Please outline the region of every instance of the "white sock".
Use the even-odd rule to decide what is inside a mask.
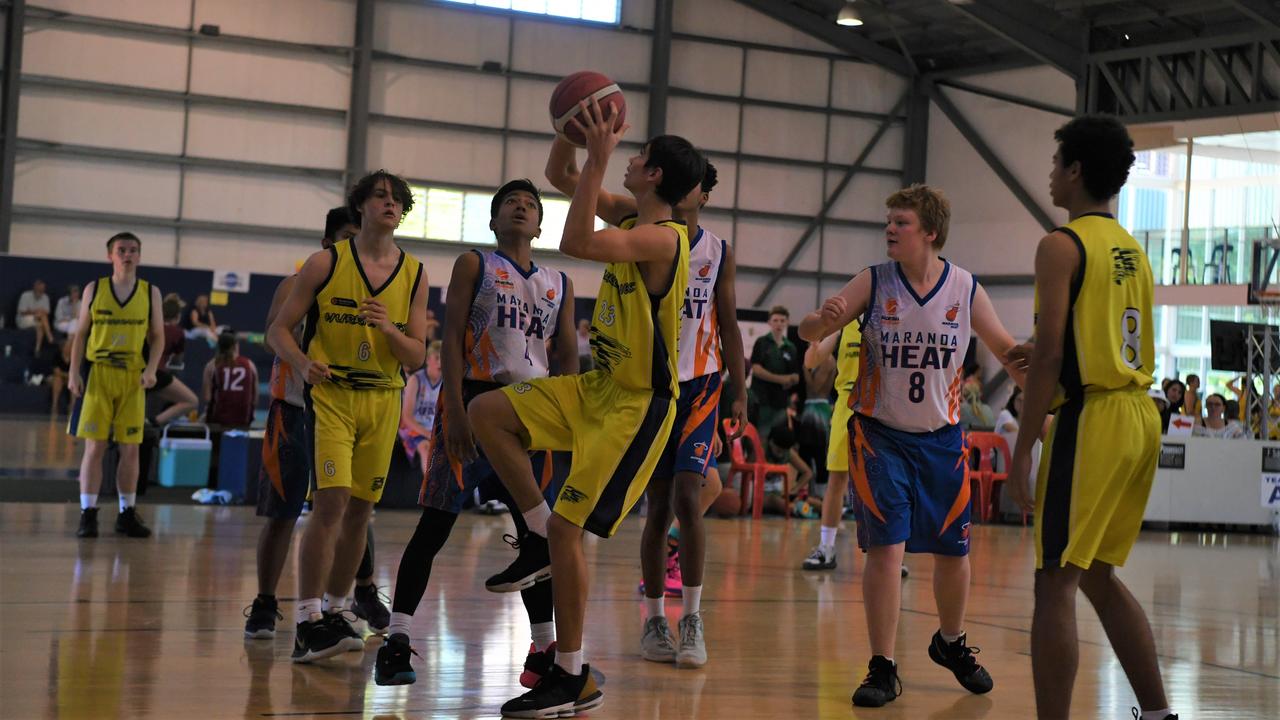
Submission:
[[[322,602],[321,598],[309,598],[298,601],[295,610],[296,623],[300,623],[312,620],[313,616],[320,614],[322,610]]]
[[[688,616],[698,613],[700,610],[700,602],[702,586],[683,586],[682,591],[683,615]]]
[[[412,615],[398,612],[392,612],[388,631],[388,635],[402,634],[408,637],[412,619]]]
[[[531,624],[531,639],[536,651],[541,652],[546,650],[555,640],[555,628],[553,620],[548,622]]]
[[[548,533],[547,528],[551,513],[549,506],[545,502],[541,502],[533,508],[522,513],[522,515],[530,531],[543,537],[546,538]]]
[[[119,493],[119,507],[122,512],[128,508],[136,506],[136,493]]]
[[[651,598],[646,595],[644,598],[646,613],[646,619],[656,617],[660,617],[665,615],[665,596],[660,596],[656,598]]]
[[[959,633],[955,635],[949,635],[939,629],[939,633],[941,637],[946,643],[950,644],[955,642],[964,636],[964,632]]]
[[[80,493],[80,505],[82,510],[97,508],[98,494],[92,494]]]
[[[1143,711],[1141,714],[1141,720],[1163,720],[1174,712],[1171,709],[1167,708],[1166,709],[1153,711]]]
[[[839,527],[830,527],[822,526],[820,530],[820,546],[827,548],[833,548]]]
[[[583,658],[583,652],[581,649],[573,652],[567,652],[557,651],[555,663],[570,674],[576,676],[582,674]]]
[[[348,598],[346,596],[338,597],[333,597],[325,592],[322,603],[322,611],[326,613],[334,613],[339,612],[346,607]]]

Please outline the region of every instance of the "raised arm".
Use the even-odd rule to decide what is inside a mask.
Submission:
[[[576,159],[576,147],[558,133],[553,141],[545,170],[546,178],[555,188],[568,197],[574,197],[580,180],[580,173]],[[637,207],[634,199],[628,195],[618,195],[610,193],[602,188],[597,198],[595,212],[597,217],[612,225],[617,226],[626,218],[637,213]]]
[[[800,337],[809,342],[819,341],[842,328],[865,311],[870,301],[871,287],[871,271],[864,270],[851,279],[838,293],[827,300],[820,309],[810,313],[801,322],[799,329]]]
[[[558,369],[559,374],[568,375],[576,374],[580,371],[576,331],[574,320],[574,294],[572,282],[567,275],[562,274],[564,282],[564,292],[558,317],[556,323],[556,332],[553,338],[554,367]]]
[[[819,342],[811,342],[805,352],[803,361],[805,370],[813,370],[821,366],[833,353],[839,341],[840,333],[832,333],[824,338]]]

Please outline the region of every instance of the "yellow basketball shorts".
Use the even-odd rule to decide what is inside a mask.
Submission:
[[[85,362],[82,366],[83,392],[73,405],[67,431],[80,439],[105,440],[113,438],[118,444],[141,444],[145,414],[145,391],[141,384],[141,370],[124,368],[98,363]]]
[[[668,441],[676,415],[676,399],[624,388],[602,371],[596,370],[583,374],[535,379],[502,388],[528,433],[527,447],[532,450],[573,451],[572,467],[552,510],[567,520],[601,537],[610,537],[643,494]]]
[[[848,424],[853,411],[849,408],[849,396],[847,392],[839,391],[837,396],[833,410],[826,461],[827,472],[840,472],[847,473],[849,469],[849,447]]]
[[[1039,467],[1035,509],[1036,567],[1064,567],[1068,562],[1086,570],[1095,560],[1122,567],[1138,536],[1158,462],[1161,429],[1158,411],[1146,393],[1126,390],[1086,394],[1083,400],[1072,400],[1060,408],[1052,424]]]
[[[352,497],[376,503],[382,495],[399,426],[401,389],[349,389],[330,382],[308,387],[306,396],[314,459],[313,478],[315,488],[345,487],[350,489]]]

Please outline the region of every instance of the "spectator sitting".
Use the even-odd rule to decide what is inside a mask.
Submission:
[[[753,347],[750,360],[752,380],[751,391],[757,403],[757,420],[755,424],[761,437],[770,437],[774,426],[786,424],[792,389],[800,383],[800,356],[796,347],[786,335],[790,313],[784,306],[774,306],[770,311],[769,319],[770,333],[757,339]]]
[[[1000,413],[995,422],[995,432],[1005,440],[1009,447],[1011,454],[1015,445],[1019,427],[1019,418],[1022,412],[1023,404],[1023,398],[1022,389],[1015,387],[1004,408]],[[1032,497],[1034,496],[1036,477],[1036,470],[1039,466],[1042,447],[1042,443],[1038,438],[1033,447],[1031,458],[1031,464],[1032,472],[1030,477]],[[1020,512],[1011,501],[1006,500],[1007,496],[1002,494],[999,506],[1001,512],[1015,513]],[[1006,471],[1009,469],[1003,466],[1003,458],[998,461],[998,471]],[[1003,487],[1007,489],[1007,484]]]
[[[67,287],[67,294],[58,300],[54,315],[54,327],[58,332],[68,336],[73,335],[76,331],[81,302],[81,288],[74,284]]]
[[[997,427],[995,415],[990,406],[982,401],[980,382],[966,382],[962,385],[959,426],[965,430],[987,431]]]
[[[1234,419],[1230,420],[1225,419],[1227,401],[1223,395],[1215,393],[1207,396],[1204,403],[1206,412],[1203,424],[1196,425],[1193,432],[1194,436],[1225,439],[1242,439],[1247,437],[1247,433],[1242,425]]]
[[[1168,379],[1162,384],[1167,404],[1161,415],[1163,433],[1167,433],[1172,414],[1181,414],[1186,387],[1181,381],[1174,379]]]
[[[43,280],[36,279],[31,289],[23,292],[19,299],[16,320],[16,325],[19,329],[34,330],[36,337],[34,351],[36,355],[40,354],[45,342],[54,340],[50,323],[51,306],[49,297],[46,293],[46,285]]]
[[[225,331],[218,339],[216,356],[209,361],[204,370],[203,399],[206,405],[206,422],[224,428],[248,428],[252,422],[257,402],[258,383],[257,370],[253,363],[240,355],[238,341],[234,333]]]
[[[154,425],[163,426],[185,415],[197,407],[198,399],[195,394],[175,373],[183,368],[183,355],[185,351],[185,335],[179,324],[183,303],[176,293],[171,293],[162,300],[162,316],[164,320],[165,343],[155,385],[147,391],[148,397],[155,397],[168,405],[151,420]]]
[[[1186,384],[1183,405],[1183,414],[1191,416],[1195,419],[1196,424],[1201,424],[1204,410],[1200,395],[1200,385],[1201,381],[1199,376],[1195,374],[1189,374],[1186,379]]]
[[[765,462],[772,464],[789,465],[788,474],[790,481],[791,494],[788,498],[783,495],[783,479],[773,474],[765,479],[763,508],[765,512],[776,514],[785,514],[788,505],[801,493],[801,489],[806,488],[812,476],[812,471],[795,449],[796,439],[791,429],[784,424],[779,424],[773,429],[765,446]]]
[[[1168,407],[1168,400],[1164,392],[1160,389],[1153,386],[1148,389],[1148,395],[1153,401],[1162,418],[1166,417],[1165,413]],[[1167,431],[1167,425],[1161,430],[1163,435]]]
[[[183,315],[182,324],[187,339],[204,338],[212,348],[218,342],[220,331],[213,313],[209,306],[209,295],[198,295],[194,305]]]

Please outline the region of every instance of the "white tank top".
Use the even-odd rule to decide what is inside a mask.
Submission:
[[[474,251],[481,259],[481,271],[476,288],[464,340],[466,363],[464,378],[507,385],[549,375],[549,366],[545,341],[555,334],[566,285],[565,274],[532,264],[527,273],[501,251]]]
[[[680,327],[678,351],[678,380],[683,382],[721,371],[722,364],[721,349],[715,294],[725,254],[725,241],[700,226],[690,245],[690,261],[689,282],[686,290]]]
[[[963,360],[971,337],[970,312],[976,283],[970,273],[947,262],[935,288],[923,297],[917,296],[895,261],[872,267],[871,300],[863,317],[861,355],[859,377],[850,398],[850,409],[901,431],[928,432],[958,423]]]
[[[414,401],[414,420],[429,430],[433,429],[436,408],[443,377],[434,384],[431,383],[425,369],[420,369],[414,375],[417,381],[417,392]]]

